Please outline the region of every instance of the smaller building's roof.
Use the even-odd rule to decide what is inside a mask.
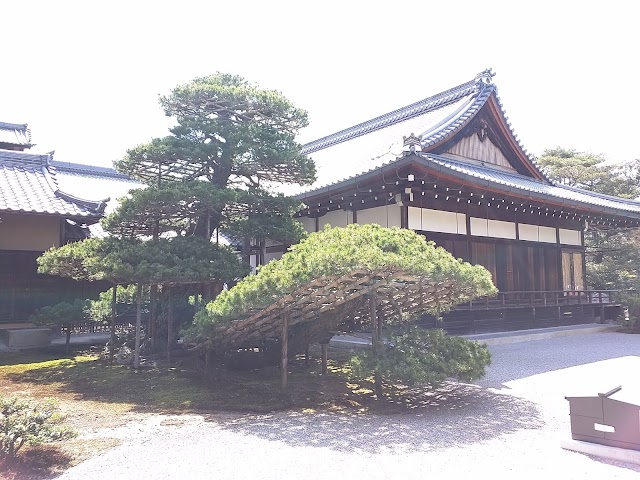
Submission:
[[[52,161],[50,170],[55,171],[57,182],[61,189],[79,197],[108,198],[104,213],[109,215],[118,205],[118,199],[127,195],[130,190],[144,187],[145,185],[125,175],[118,172],[112,168],[66,162]]]
[[[21,149],[26,149],[31,147],[31,133],[27,124],[19,124],[0,122],[0,145],[3,145],[3,148],[8,147]]]
[[[137,183],[128,176],[119,172],[112,168],[83,164],[53,160],[51,160],[50,165],[55,168],[57,172],[67,174],[74,174],[85,177],[110,178],[127,181],[133,183]]]
[[[72,217],[99,218],[103,213],[106,204],[104,200],[93,201],[76,197],[61,190],[57,183],[55,172],[50,168],[51,154],[42,155],[10,150],[0,150],[0,211],[58,215]]]

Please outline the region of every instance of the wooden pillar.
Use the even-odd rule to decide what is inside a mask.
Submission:
[[[109,352],[109,361],[110,365],[113,365],[114,357],[115,346],[116,334],[116,319],[117,311],[116,313],[117,303],[117,284],[114,284],[112,288],[112,302],[111,307],[112,311],[111,313],[110,338],[111,344]]]
[[[328,344],[326,343],[322,343],[321,346],[321,373],[322,375],[326,375],[328,370],[327,371],[328,357]]]
[[[372,345],[374,356],[380,355],[380,338],[379,325],[377,317],[377,300],[375,294],[369,295],[370,318],[372,325]],[[374,374],[374,388],[377,400],[382,400],[382,381],[380,372],[376,371]]]
[[[260,265],[264,265],[268,262],[266,262],[266,258],[267,248],[266,250],[267,244],[266,239],[262,239],[260,243]]]
[[[141,306],[142,288],[142,284],[138,283],[137,285],[136,300],[137,307],[136,312],[136,323],[135,338],[134,361],[134,368],[139,368],[140,362],[140,348],[141,326]]]
[[[282,346],[281,359],[281,386],[284,390],[287,386],[288,366],[288,332],[289,314],[285,311],[283,314],[283,321],[281,341]]]
[[[401,223],[401,228],[406,229],[408,229],[408,207],[407,205],[403,205],[400,207],[401,211],[401,219],[400,217]]]

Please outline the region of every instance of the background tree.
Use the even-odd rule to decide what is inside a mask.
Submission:
[[[174,191],[174,195],[196,199],[191,210],[181,214],[189,220],[181,224],[183,234],[211,238],[213,231],[228,232],[238,236],[255,236],[256,224],[261,224],[257,231],[261,235],[270,235],[270,239],[292,243],[300,239],[301,229],[295,224],[280,221],[286,217],[290,217],[292,202],[271,192],[276,184],[311,184],[315,178],[315,167],[311,159],[301,153],[301,145],[294,139],[299,130],[308,124],[306,112],[298,108],[277,91],[261,89],[238,76],[218,73],[177,87],[160,101],[166,115],[174,117],[179,125],[171,129],[171,135],[134,148],[128,151],[124,159],[115,163],[117,169],[142,181],[156,189],[148,193],[147,197],[166,195],[167,182],[184,182],[181,193]],[[276,228],[267,228],[275,222],[281,222]],[[193,183],[197,180],[206,183],[207,192],[201,183]],[[154,221],[163,221],[160,213]],[[251,222],[240,222],[247,218],[251,218]],[[134,207],[137,212],[145,209]],[[149,202],[139,201],[147,206]]]
[[[599,193],[630,199],[637,199],[640,195],[640,160],[616,164],[608,163],[602,155],[596,155],[558,147],[544,151],[538,162],[552,180],[562,184],[580,188]],[[587,277],[588,287],[596,289],[640,289],[640,233],[634,229],[613,229],[602,232],[592,228],[587,230],[585,237],[586,245]]]
[[[163,234],[210,239],[213,233],[242,246],[245,264],[249,263],[250,238],[255,239],[264,251],[267,239],[287,244],[296,243],[304,234],[302,227],[292,217],[300,203],[273,192],[273,187],[282,183],[309,184],[315,179],[314,163],[301,152],[301,145],[294,140],[299,129],[307,125],[307,115],[278,92],[259,88],[238,76],[218,73],[177,87],[168,95],[160,98],[166,115],[174,117],[177,123],[170,135],[130,149],[124,159],[115,163],[117,169],[146,183],[148,187],[131,194],[114,214],[104,221],[105,228],[113,234],[122,237],[150,236],[154,242]],[[205,301],[211,300],[229,278],[220,275],[218,284],[204,283],[201,290]],[[158,291],[155,285],[151,289],[151,326],[156,324],[155,299]]]
[[[177,237],[167,239],[163,238],[153,242],[129,238],[108,237],[100,239],[89,239],[48,250],[39,259],[39,272],[73,278],[77,280],[106,280],[115,285],[137,285],[136,298],[137,309],[136,330],[136,362],[139,356],[141,308],[142,304],[141,286],[151,284],[171,286],[216,281],[222,278],[228,279],[239,278],[248,272],[245,266],[239,263],[235,252],[227,246],[215,245],[204,239]]]
[[[267,239],[288,243],[296,243],[303,234],[303,228],[291,218],[299,203],[273,192],[273,187],[279,183],[311,183],[316,175],[313,162],[301,153],[301,146],[294,140],[298,130],[307,125],[307,115],[277,91],[261,89],[238,76],[217,73],[177,87],[168,95],[160,98],[166,115],[174,117],[177,123],[170,135],[130,149],[124,159],[115,163],[117,169],[148,184],[146,188],[131,192],[115,212],[102,222],[111,237],[99,242],[69,247],[73,251],[47,252],[40,265],[42,272],[66,275],[84,275],[89,279],[102,278],[116,284],[138,284],[150,284],[150,331],[159,322],[156,310],[159,287],[165,297],[168,344],[167,349],[170,353],[173,295],[189,295],[187,286],[202,283],[207,301],[227,282],[235,281],[249,272],[230,248],[210,243],[213,231],[248,245],[248,238],[257,239],[264,248]]]
[[[39,309],[30,316],[29,320],[37,325],[62,328],[66,328],[66,336],[65,349],[68,354],[71,334],[71,327],[86,320],[89,306],[88,301],[84,300],[76,300],[73,302],[61,302],[51,306],[47,306]]]

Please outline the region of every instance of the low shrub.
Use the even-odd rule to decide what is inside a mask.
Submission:
[[[355,378],[362,379],[368,378],[376,372],[388,381],[412,385],[424,384],[436,387],[449,377],[470,381],[484,376],[486,368],[491,362],[490,353],[486,345],[458,337],[448,335],[441,329],[426,329],[415,326],[399,333],[390,335],[389,341],[376,353],[371,349],[358,351],[350,362],[352,374]]]
[[[63,424],[65,417],[59,414],[54,399],[46,399],[39,403],[16,397],[0,397],[0,456],[6,456],[13,457],[26,444],[36,445],[48,442],[57,441],[73,438],[76,434],[70,427]]]

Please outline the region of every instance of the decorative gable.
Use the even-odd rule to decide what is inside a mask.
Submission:
[[[511,171],[516,172],[516,170],[499,148],[493,142],[488,136],[485,128],[478,128],[475,132],[461,139],[441,155],[460,160],[469,160],[492,164],[501,167],[509,169]]]

